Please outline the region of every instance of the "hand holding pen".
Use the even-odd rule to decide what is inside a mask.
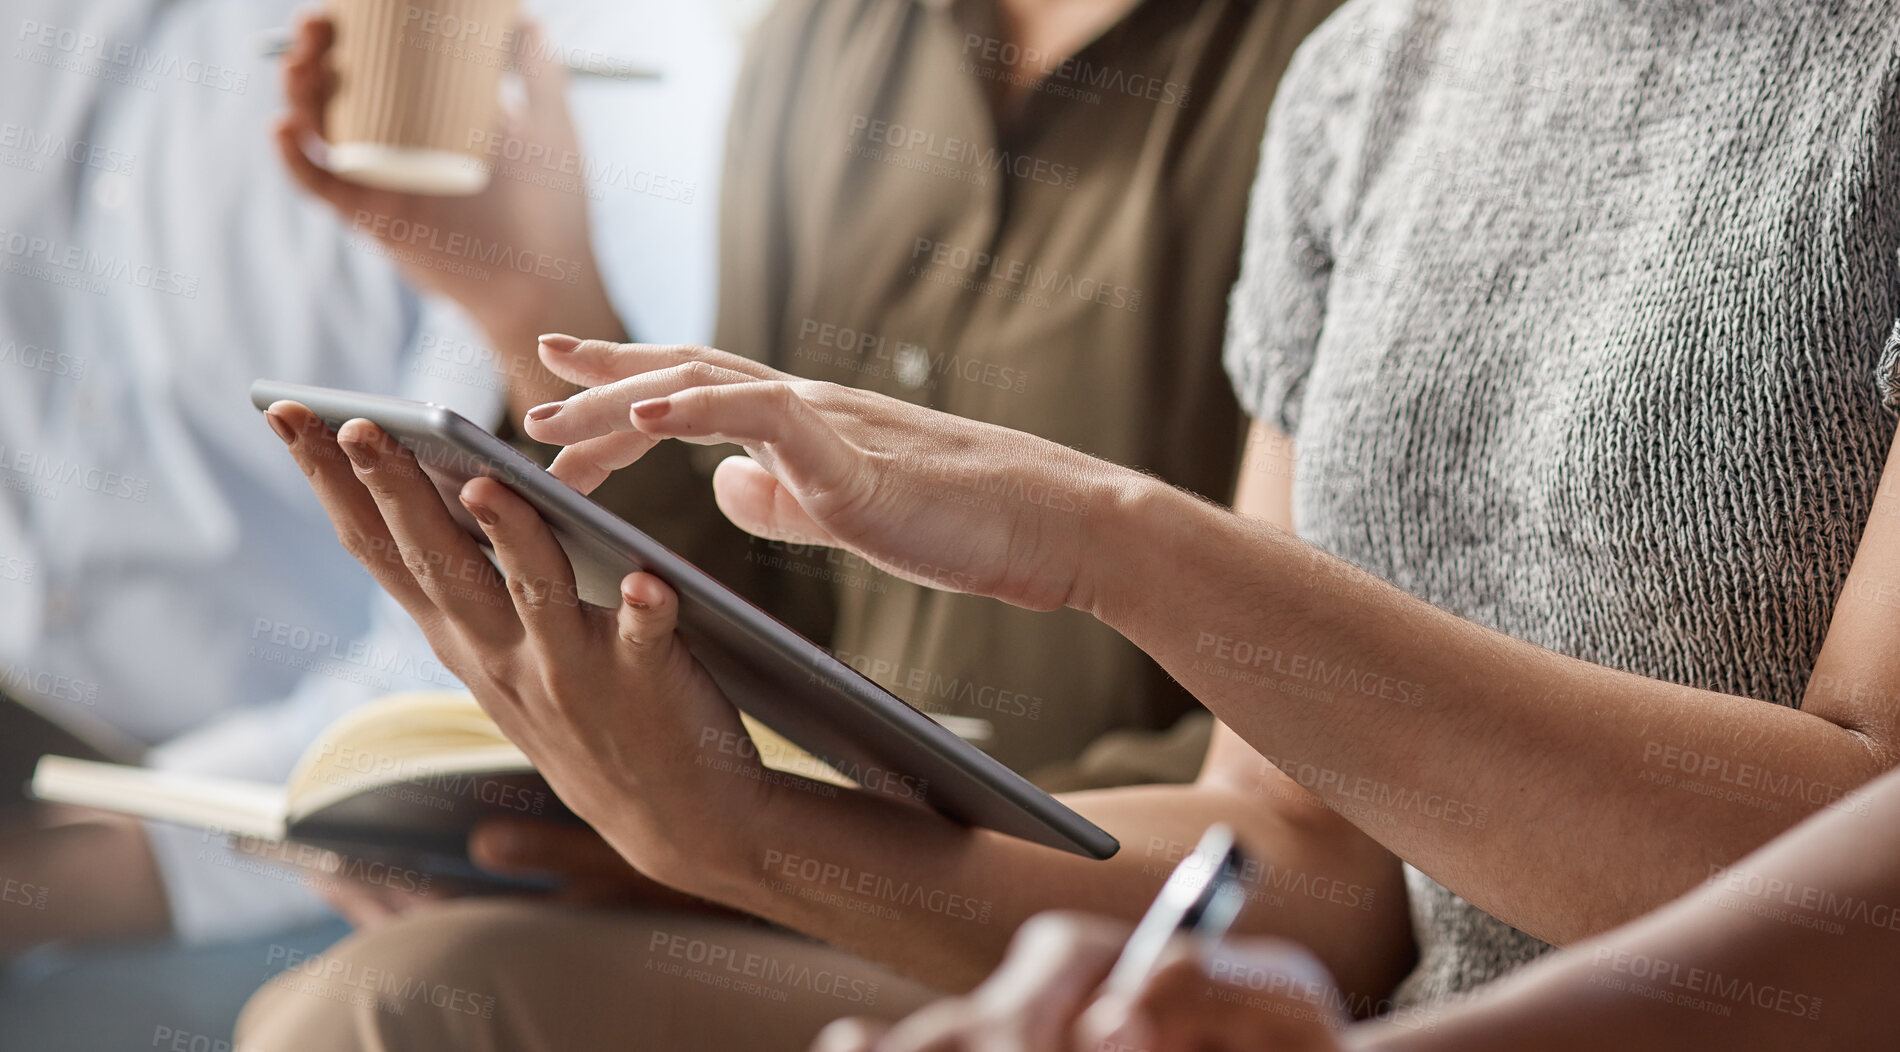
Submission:
[[[1132,930],[1123,922],[1075,913],[1045,912],[1022,925],[1002,966],[969,995],[936,1003],[892,1027],[861,1020],[843,1020],[821,1034],[812,1052],[1220,1052],[1340,1052],[1341,998],[1322,964],[1294,944],[1274,939],[1223,940],[1248,898],[1248,864],[1229,827],[1216,824],[1172,874],[1145,916]]]

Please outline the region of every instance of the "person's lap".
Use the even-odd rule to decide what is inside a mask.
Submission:
[[[49,948],[26,955],[0,971],[0,1052],[116,1052],[133,1049],[187,1049],[191,1052],[230,1050],[234,1025],[243,1004],[270,976],[300,955],[315,954],[348,933],[341,921],[330,921],[246,940],[196,948],[165,940],[81,950]]]
[[[239,1022],[240,1047],[247,1052],[326,1052],[452,1048],[469,1052],[541,1052],[593,1048],[678,1051],[738,1049],[762,1052],[803,1050],[826,1023],[845,1014],[897,1018],[937,997],[939,993],[849,954],[767,925],[714,915],[574,908],[515,900],[468,900],[429,909],[346,940],[319,959],[299,962],[257,994]]]

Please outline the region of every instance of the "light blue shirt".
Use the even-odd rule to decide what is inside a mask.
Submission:
[[[385,260],[353,241],[329,210],[294,190],[275,155],[268,128],[282,108],[277,71],[255,46],[259,31],[288,24],[297,5],[289,0],[9,0],[0,21],[0,517],[0,687],[76,724],[111,730],[150,746],[154,766],[279,781],[317,732],[347,709],[394,690],[455,688],[414,625],[342,551],[304,480],[246,396],[252,379],[267,377],[428,398],[492,425],[503,406],[493,355],[460,312],[417,299]],[[725,96],[702,90],[632,163],[694,186],[684,204],[608,174],[596,182],[597,241],[641,227],[674,241],[673,269],[630,264],[627,244],[605,252],[623,311],[655,339],[702,340],[710,322],[718,128]],[[193,942],[250,934],[317,915],[322,907],[295,875],[260,871],[199,830],[150,826],[180,936]]]

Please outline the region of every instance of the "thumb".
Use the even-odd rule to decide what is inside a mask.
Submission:
[[[502,875],[555,874],[572,879],[607,874],[621,874],[628,868],[623,859],[590,828],[522,818],[502,816],[482,820],[471,832],[469,850],[472,861],[485,870]]]
[[[713,482],[716,502],[728,519],[747,532],[765,539],[797,544],[845,547],[831,532],[811,517],[788,490],[764,467],[748,456],[735,455],[721,462],[715,472]]]
[[[642,572],[628,575],[621,583],[621,603],[617,615],[617,633],[622,644],[633,652],[634,659],[642,665],[652,666],[666,658],[677,623],[677,594],[654,575]]]

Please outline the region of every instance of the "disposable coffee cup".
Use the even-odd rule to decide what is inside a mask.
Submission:
[[[492,171],[481,148],[493,133],[500,114],[500,79],[516,58],[518,0],[327,0],[336,31],[331,57],[338,84],[326,114],[329,169],[353,181],[380,188],[436,195],[469,195],[485,189]]]

